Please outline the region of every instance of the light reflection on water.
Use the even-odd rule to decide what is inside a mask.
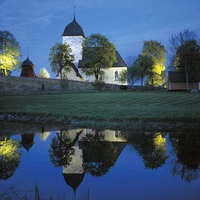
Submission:
[[[200,199],[200,193],[199,189],[200,183],[200,134],[195,134],[152,132],[117,131],[111,130],[95,130],[78,128],[66,130],[21,133],[10,136],[0,136],[0,199],[25,199],[25,197],[29,200],[35,199],[36,189],[38,188],[40,199],[51,199],[49,198],[64,200],[119,200],[128,199],[145,200],[150,199],[154,200],[167,199],[173,200],[180,199]]]

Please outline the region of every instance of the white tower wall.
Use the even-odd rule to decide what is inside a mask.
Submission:
[[[63,42],[61,43],[65,44],[69,44],[72,50],[72,54],[73,53],[75,58],[74,63],[77,68],[78,66],[79,59],[80,61],[82,58],[82,45],[84,38],[81,36],[63,36]]]

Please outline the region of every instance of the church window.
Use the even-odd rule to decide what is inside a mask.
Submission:
[[[119,78],[118,71],[115,71],[115,79],[117,82]]]

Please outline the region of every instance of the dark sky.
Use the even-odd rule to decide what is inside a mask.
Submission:
[[[115,46],[125,61],[130,56],[137,56],[141,51],[144,41],[149,40],[155,40],[162,43],[168,51],[169,45],[169,38],[172,34],[176,34],[186,29],[193,31],[200,35],[200,0],[122,0],[124,1],[108,0],[50,0],[0,0],[0,24],[1,30],[8,30],[13,34],[21,46],[22,56],[22,62],[29,55],[30,60],[35,64],[35,71],[37,75],[39,71],[43,66],[52,74],[53,79],[55,75],[51,73],[51,69],[48,60],[50,48],[56,43],[62,43],[62,34],[66,25],[72,21],[75,7],[76,19],[83,29],[86,37],[94,33],[100,33],[106,36]],[[13,75],[19,75],[16,71]]]

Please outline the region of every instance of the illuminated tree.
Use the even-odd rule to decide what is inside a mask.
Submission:
[[[72,51],[69,45],[67,44],[55,43],[55,44],[50,50],[49,57],[49,61],[52,68],[52,72],[59,74],[62,80],[63,78],[62,74],[64,70],[68,72],[71,71],[74,59],[74,54],[73,56]]]
[[[103,70],[106,69],[111,68],[113,64],[117,61],[116,58],[116,50],[115,46],[111,43],[109,41],[106,37],[100,34],[92,34],[84,40],[83,45],[83,59],[81,64],[82,70],[86,75],[94,75],[96,80],[100,79],[98,78],[100,77],[98,76],[103,74]]]
[[[159,86],[163,84],[164,84],[165,81],[162,75],[162,74],[165,70],[166,56],[167,51],[166,51],[164,46],[160,43],[154,40],[149,40],[151,41],[145,41],[143,47],[141,55],[143,56],[147,56],[152,58],[154,65],[153,63],[153,67],[152,72],[150,76],[148,76],[148,84],[154,86]]]
[[[188,40],[178,47],[176,53],[174,61],[174,64],[177,70],[186,76],[185,77],[185,78],[187,86],[187,90],[189,90],[189,82],[192,81],[199,81],[200,75],[200,46],[198,45],[196,40]]]
[[[168,157],[166,154],[166,140],[159,131],[156,133],[143,133],[137,134],[139,133],[133,134],[130,135],[128,139],[128,143],[129,143],[137,150],[139,154],[143,159],[144,164],[146,168],[151,169],[157,169],[157,168],[162,166],[165,162]]]
[[[21,57],[20,48],[19,44],[16,40],[14,36],[10,32],[6,31],[0,31],[0,73],[2,73],[7,76],[11,70],[15,69],[20,66],[20,62],[19,60]]]
[[[46,68],[42,68],[39,73],[39,77],[42,78],[50,78],[50,74],[48,72]]]
[[[0,181],[1,179],[5,180],[11,177],[14,173],[17,168],[18,168],[20,161],[21,154],[19,141],[13,140],[11,140],[6,138],[0,141]]]

